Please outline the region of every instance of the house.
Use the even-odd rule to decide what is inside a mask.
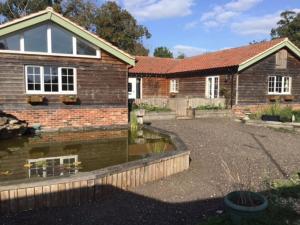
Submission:
[[[128,67],[135,65],[135,58],[55,12],[50,7],[46,10],[0,25],[0,110],[13,115],[19,119],[27,121],[32,126],[40,126],[44,129],[54,129],[70,127],[88,127],[121,126],[128,124],[128,111],[127,107],[128,97],[127,89],[128,81]]]
[[[287,39],[276,39],[271,41],[209,53],[184,59],[171,59],[147,57],[137,57],[137,65],[129,70],[129,81],[133,87],[129,96],[138,102],[156,102],[152,99],[159,99],[165,103],[174,99],[190,98],[194,104],[217,104],[222,103],[227,105],[236,109],[254,107],[276,101],[280,101],[286,104],[290,104],[296,107],[300,105],[300,50],[291,42]]]

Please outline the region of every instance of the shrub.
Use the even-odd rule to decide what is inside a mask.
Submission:
[[[143,109],[147,112],[169,112],[172,110],[166,107],[161,107],[145,103],[142,103],[138,105],[136,109]]]
[[[203,105],[196,107],[196,110],[221,110],[225,108],[220,104],[218,105],[211,104],[213,105]]]
[[[295,115],[295,122],[300,122],[300,110],[296,110],[294,111],[293,112],[294,117]]]
[[[292,120],[293,112],[291,107],[286,107],[281,109],[279,114],[280,118],[281,121],[284,122],[292,122]]]

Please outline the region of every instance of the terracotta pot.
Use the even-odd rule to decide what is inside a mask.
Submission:
[[[32,95],[34,96],[28,96],[27,99],[28,103],[43,103],[44,101],[44,96]]]

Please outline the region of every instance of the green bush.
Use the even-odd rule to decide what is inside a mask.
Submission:
[[[295,110],[297,111],[293,111],[293,115],[295,116],[295,122],[300,122],[300,110]]]
[[[145,103],[142,103],[138,105],[137,106],[135,109],[143,109],[147,112],[169,112],[172,110],[166,107],[161,107]]]
[[[207,105],[203,105],[196,107],[196,110],[220,110],[224,109],[224,106],[220,105],[222,104],[217,105],[211,104],[211,105],[209,104]]]
[[[286,108],[282,108],[279,113],[280,119],[283,122],[292,122],[292,120],[293,112],[291,107],[284,107]]]

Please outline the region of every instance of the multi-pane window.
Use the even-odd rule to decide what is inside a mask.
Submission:
[[[219,76],[214,76],[210,77],[207,77],[206,80],[206,98],[214,99],[215,98],[219,98]]]
[[[74,91],[74,68],[61,68],[62,84],[62,91]]]
[[[69,68],[50,66],[25,66],[26,84],[26,92],[29,94],[38,94],[42,93],[49,94],[76,94],[76,68]]]
[[[44,69],[44,91],[47,92],[58,92],[59,90],[58,69],[58,67],[45,66]]]
[[[29,66],[31,67],[27,67],[27,89],[31,91],[41,91],[41,67],[37,66]]]
[[[271,94],[290,94],[291,92],[291,80],[292,78],[288,76],[269,76],[268,81],[268,93]]]
[[[37,26],[32,27],[20,32],[10,34],[0,39],[0,51],[12,51],[24,53],[42,54],[59,55],[66,55],[92,57],[100,58],[100,50],[90,42],[86,41],[75,35],[71,32],[63,28],[58,25],[51,23],[44,23],[44,24]]]
[[[170,92],[173,93],[178,93],[179,91],[179,84],[178,80],[173,79],[175,80],[170,80]]]

